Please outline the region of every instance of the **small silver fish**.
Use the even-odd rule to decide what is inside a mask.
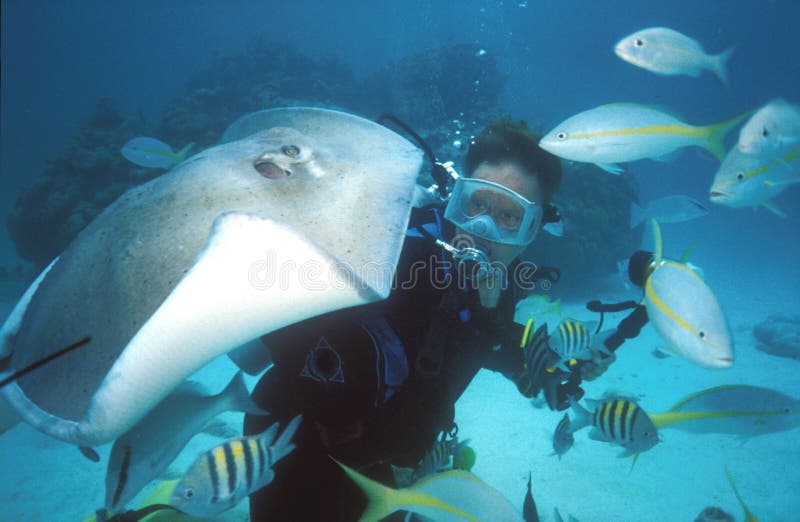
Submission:
[[[279,425],[275,423],[262,434],[231,439],[202,454],[189,469],[176,486],[169,504],[192,517],[211,517],[232,508],[247,496],[269,484],[274,478],[273,465],[292,452],[295,446],[290,442],[301,422],[301,416],[297,415],[286,427],[279,437],[276,437]]]
[[[708,214],[708,210],[705,206],[695,199],[686,195],[674,195],[661,198],[651,201],[643,208],[632,202],[631,207],[630,228],[634,228],[644,221],[653,218],[657,220],[661,223],[675,223],[682,222],[698,218]]]
[[[623,38],[615,45],[614,51],[622,60],[657,74],[668,75],[685,75],[698,77],[704,69],[714,73],[724,85],[728,84],[727,63],[733,52],[731,48],[717,55],[708,55],[697,41],[675,30],[663,27],[652,27],[635,32]]]
[[[574,445],[574,438],[572,430],[571,430],[569,417],[566,412],[558,424],[555,430],[552,445],[555,452],[550,455],[557,455],[560,461],[563,454],[564,454]]]
[[[106,487],[105,508],[110,511],[118,511],[134,498],[138,492],[165,470],[191,438],[202,430],[210,420],[225,411],[240,411],[257,415],[267,414],[253,402],[243,380],[243,374],[238,372],[223,391],[215,395],[210,395],[205,387],[195,382],[187,382],[176,389],[134,427],[115,441],[110,454],[105,483]]]

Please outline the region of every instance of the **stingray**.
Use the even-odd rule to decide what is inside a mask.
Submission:
[[[26,422],[50,436],[82,447],[108,443],[126,432],[193,372],[221,354],[271,331],[329,311],[370,303],[387,298],[408,222],[415,179],[422,162],[422,153],[403,137],[371,121],[338,111],[308,108],[265,110],[248,116],[248,129],[229,132],[226,142],[195,155],[153,181],[129,190],[91,222],[38,278],[22,298],[0,332],[0,359],[7,370],[23,368],[82,338],[91,336],[92,342],[54,360],[4,387],[1,391]]]

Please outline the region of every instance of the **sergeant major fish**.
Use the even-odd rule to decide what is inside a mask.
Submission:
[[[177,485],[170,500],[170,505],[189,515],[197,517],[208,517],[216,515],[233,507],[250,494],[268,485],[274,478],[273,465],[292,452],[295,447],[291,440],[299,427],[302,417],[298,415],[290,421],[279,437],[276,437],[278,430],[278,423],[274,423],[262,434],[237,438],[225,442],[202,454],[189,469]]]
[[[629,399],[619,398],[610,398],[595,402],[595,411],[590,411],[571,399],[572,407],[575,417],[571,423],[573,432],[588,426],[594,426],[588,436],[594,440],[613,443],[624,447],[625,451],[618,456],[625,457],[643,452],[653,447],[659,442],[657,428],[647,414],[636,403]]]
[[[615,46],[614,53],[627,62],[657,74],[666,75],[685,75],[697,77],[705,70],[713,72],[724,85],[728,84],[727,63],[733,53],[733,47],[717,55],[708,55],[697,41],[677,31],[664,27],[652,27],[635,32],[621,39]]]
[[[128,503],[152,480],[159,476],[175,458],[190,439],[202,429],[212,418],[225,411],[233,410],[258,415],[267,415],[252,400],[244,382],[242,373],[238,372],[223,391],[215,395],[210,395],[205,387],[195,382],[184,383],[165,399],[141,421],[121,437],[115,441],[110,454],[105,483],[106,487],[105,508],[110,511],[117,511]]]
[[[612,174],[621,174],[622,168],[617,164],[646,158],[660,159],[683,147],[694,146],[705,148],[721,161],[725,154],[724,138],[732,128],[750,114],[746,113],[720,123],[703,126],[692,126],[672,115],[652,107],[630,103],[612,103],[588,110],[571,117],[559,124],[542,138],[539,144],[541,148],[564,159],[595,164],[600,168]]]
[[[560,356],[560,359],[556,366],[564,371],[569,371],[568,365],[573,359],[588,360],[592,359],[592,344],[594,332],[597,326],[597,322],[583,322],[572,319],[564,319],[559,324],[554,335],[550,339],[549,343],[552,350]],[[604,346],[601,350],[607,352]]]
[[[569,417],[566,412],[563,417],[559,422],[554,432],[552,445],[555,452],[550,455],[557,455],[559,459],[573,446],[574,440],[573,431],[571,427]]]

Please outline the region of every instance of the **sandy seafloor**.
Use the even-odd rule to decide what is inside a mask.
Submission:
[[[507,496],[521,510],[529,470],[532,474],[534,495],[542,521],[552,521],[555,506],[565,518],[569,513],[582,522],[627,521],[692,521],[705,506],[721,506],[740,521],[745,518],[725,478],[724,466],[730,467],[746,502],[761,522],[800,520],[800,449],[798,443],[799,429],[744,439],[728,435],[700,435],[669,429],[661,430],[662,443],[642,455],[632,472],[630,459],[617,459],[620,448],[587,439],[587,429],[577,433],[574,447],[560,460],[550,455],[552,432],[562,413],[536,408],[499,374],[481,371],[456,406],[460,437],[469,437],[478,457],[473,472]],[[770,386],[795,397],[800,396],[800,361],[775,357],[756,350],[751,327],[771,313],[796,312],[800,283],[796,270],[787,271],[785,259],[774,258],[760,270],[739,272],[722,261],[706,263],[707,278],[729,316],[736,345],[736,364],[729,370],[705,370],[677,358],[657,359],[649,352],[662,343],[650,325],[644,329],[640,337],[619,349],[617,362],[599,380],[585,384],[588,399],[609,391],[639,396],[642,408],[652,412],[664,411],[687,394],[716,385],[740,383]],[[91,463],[74,448],[49,438],[22,424],[0,437],[0,519],[4,521],[81,521],[103,503],[105,466],[110,445],[100,448],[101,463]],[[202,370],[196,377],[218,391],[233,376],[234,365],[224,356]],[[587,288],[585,300],[597,298],[610,302],[631,296],[613,277]],[[202,433],[193,439],[170,469],[177,471],[186,468],[197,454],[222,440]],[[0,315],[7,316],[19,289],[0,285]],[[563,304],[564,315],[592,319],[580,300]],[[247,520],[247,503],[241,503],[229,520]],[[241,415],[226,413],[221,417],[238,428],[241,424]],[[614,324],[624,316],[617,314],[607,317],[607,325]]]

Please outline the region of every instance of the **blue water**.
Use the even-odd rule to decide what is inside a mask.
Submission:
[[[607,102],[628,101],[668,107],[691,123],[708,124],[754,108],[777,96],[800,103],[800,42],[797,37],[800,3],[788,0],[756,1],[672,1],[668,2],[547,0],[431,2],[193,1],[188,0],[76,1],[6,0],[2,2],[2,104],[0,134],[0,214],[5,218],[22,187],[30,186],[48,162],[60,155],[102,96],[113,99],[122,112],[157,120],[166,102],[180,96],[188,79],[223,55],[240,52],[252,37],[288,43],[309,56],[336,56],[359,76],[366,76],[390,61],[449,42],[475,44],[497,59],[506,78],[499,109],[544,130],[575,113]],[[666,251],[677,257],[689,242],[697,245],[693,259],[704,268],[746,350],[753,350],[748,328],[770,313],[800,313],[800,187],[791,187],[775,201],[790,216],[782,220],[767,211],[714,206],[707,218],[665,229]],[[671,27],[697,38],[709,52],[718,53],[733,45],[737,49],[730,63],[730,86],[725,88],[708,72],[698,78],[657,76],[619,60],[611,48],[621,36],[652,24]],[[644,201],[682,192],[705,202],[716,161],[690,149],[668,164],[645,161],[630,164]],[[781,458],[762,465],[748,451],[726,446],[729,455],[755,474],[742,481],[763,486],[742,494],[770,513],[761,520],[794,520],[800,505],[794,488],[787,497],[772,496],[764,483],[779,481],[800,486],[800,461],[794,441],[778,447],[784,456],[782,469],[772,468]],[[737,370],[736,378],[755,384],[779,375],[774,384],[790,395],[800,396],[800,361],[760,357],[753,358],[759,364]],[[0,237],[0,267],[21,263],[4,227]],[[570,497],[581,521],[596,520],[577,494]],[[647,520],[679,520],[661,511]],[[741,520],[739,508],[727,498],[723,503]],[[729,494],[723,477],[716,488],[720,496]],[[95,505],[74,506],[75,513],[89,513]],[[599,485],[563,484],[568,491]],[[637,487],[647,488],[648,476],[640,474]],[[43,481],[47,466],[33,459],[31,466],[40,466]],[[719,498],[708,498],[708,504],[721,504]],[[575,478],[575,467],[564,474]],[[567,460],[561,466],[580,466]],[[259,65],[269,70],[269,60]]]

